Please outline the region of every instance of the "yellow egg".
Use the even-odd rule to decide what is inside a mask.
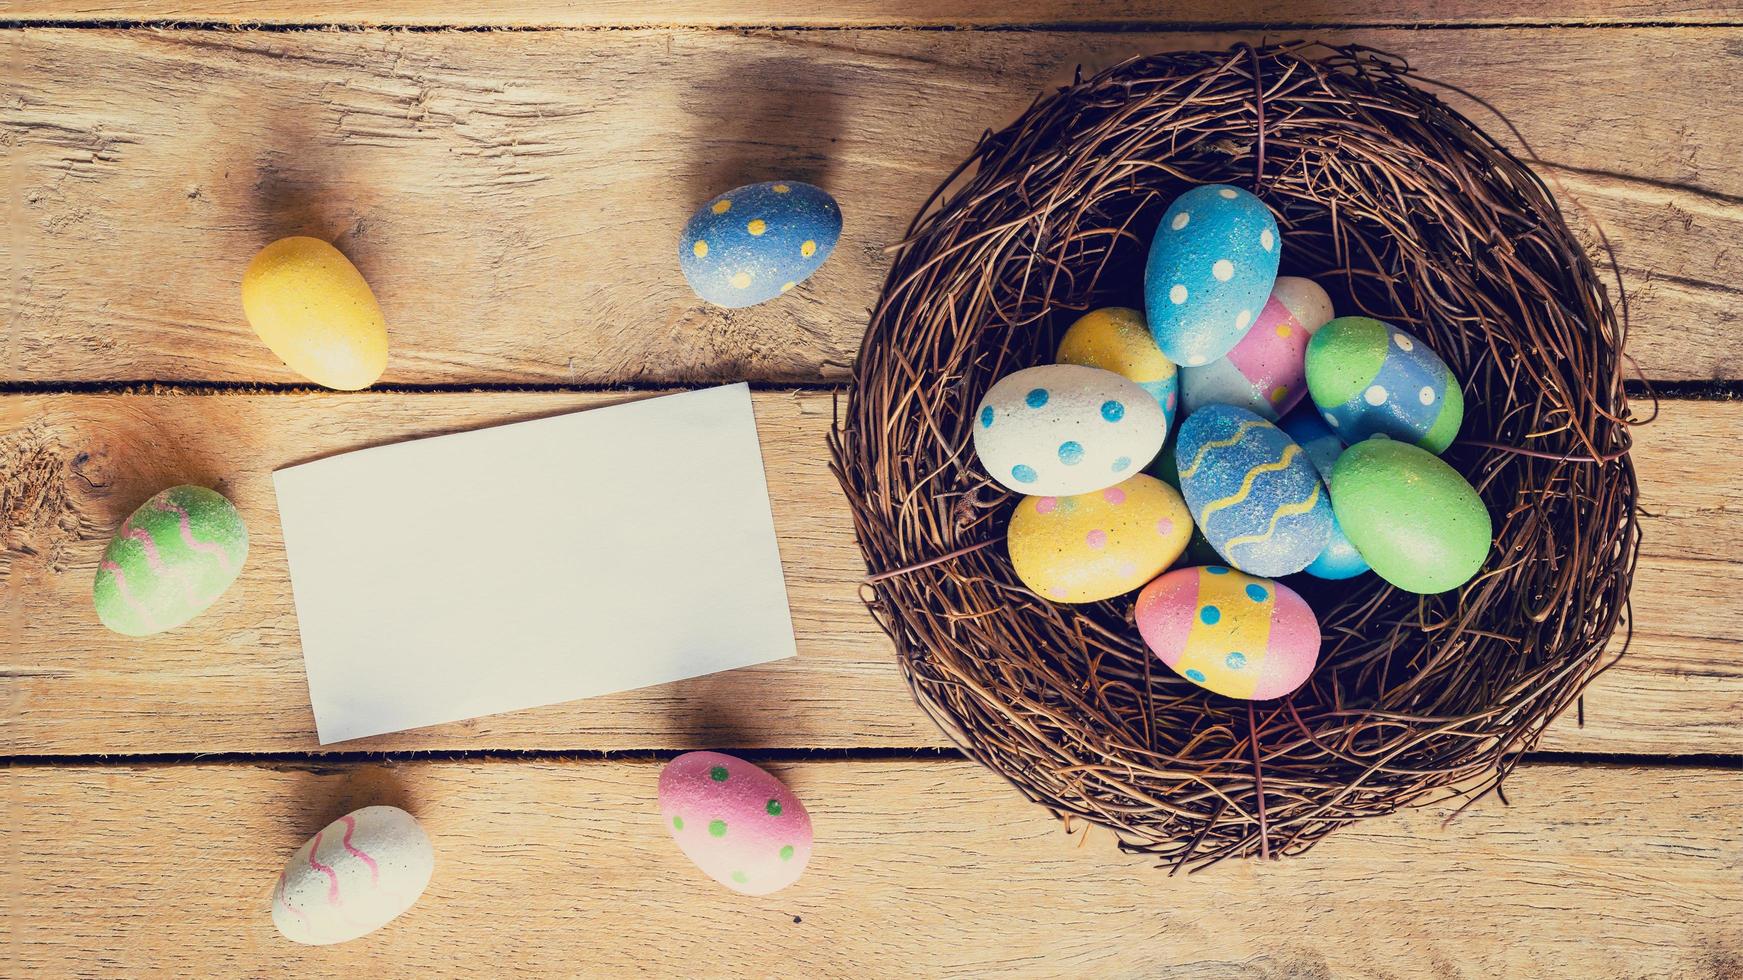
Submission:
[[[1061,363],[1081,365],[1111,371],[1136,383],[1154,398],[1164,412],[1164,432],[1171,426],[1175,413],[1179,382],[1177,366],[1156,346],[1143,313],[1131,308],[1109,307],[1089,312],[1074,322],[1061,338],[1056,359]]]
[[[260,339],[293,370],[319,385],[340,390],[358,390],[373,384],[386,369],[387,335],[385,320],[370,287],[352,263],[336,247],[318,239],[300,236],[282,239],[263,248],[248,265],[241,282],[244,313]]]
[[[1140,588],[1179,558],[1187,545],[1193,525],[1187,508],[1178,491],[1151,476],[1138,474],[1108,489],[1072,496],[1023,498],[1010,521],[1007,543],[1014,570],[1025,585],[1038,594],[1055,601],[1077,603],[1100,601]]]

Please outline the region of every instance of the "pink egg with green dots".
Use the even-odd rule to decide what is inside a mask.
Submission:
[[[687,857],[709,876],[736,892],[763,896],[787,887],[801,876],[812,851],[813,833],[810,818],[799,798],[777,778],[755,765],[724,753],[700,751],[683,754],[666,765],[659,778],[658,797],[664,825]]]

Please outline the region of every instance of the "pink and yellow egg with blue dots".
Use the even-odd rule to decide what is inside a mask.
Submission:
[[[659,806],[666,828],[681,850],[700,870],[732,890],[749,895],[765,895],[787,887],[801,876],[812,852],[813,832],[810,817],[797,796],[776,777],[755,765],[730,755],[707,750],[680,754],[662,770],[658,785]]]
[[[1220,695],[1247,700],[1267,700],[1285,696],[1303,685],[1316,665],[1321,641],[1318,621],[1308,603],[1287,586],[1219,565],[1179,569],[1155,579],[1138,595],[1134,617],[1147,646],[1170,668],[1195,684]]]
[[[687,221],[679,246],[680,267],[688,283],[700,298],[721,307],[742,308],[771,300],[797,286],[821,267],[839,240],[843,219],[836,201],[818,186],[796,181],[773,181],[742,186],[707,202]]]

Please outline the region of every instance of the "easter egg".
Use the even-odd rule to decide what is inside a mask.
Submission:
[[[358,390],[373,384],[384,371],[387,359],[387,326],[373,292],[356,267],[337,248],[319,239],[298,236],[281,239],[263,248],[249,264],[243,275],[241,292],[245,316],[261,340],[294,371],[317,384],[338,390]]]
[[[1345,449],[1343,443],[1311,407],[1306,406],[1290,413],[1276,424],[1301,447],[1329,492],[1329,483],[1335,462]],[[1368,571],[1370,567],[1344,533],[1336,518],[1334,501],[1333,518],[1327,543],[1318,556],[1303,571],[1321,579],[1338,580],[1350,578]]]
[[[1393,326],[1372,318],[1351,316],[1330,320],[1309,342],[1306,359],[1307,382],[1313,402],[1344,443],[1351,446],[1378,434],[1415,445],[1440,454],[1454,441],[1462,421],[1465,404],[1461,389],[1444,362],[1419,340]]]
[[[821,267],[838,241],[843,219],[836,201],[823,189],[797,181],[774,181],[742,186],[707,202],[687,221],[679,245],[680,266],[686,279],[698,297],[722,307],[739,308],[766,302],[792,289]]]
[[[1226,356],[1203,366],[1184,368],[1181,373],[1182,400],[1187,414],[1207,404],[1229,404],[1243,407],[1270,421],[1276,421],[1306,395],[1304,358],[1310,337],[1332,316],[1332,304],[1325,291],[1310,279],[1280,276],[1253,326]]]
[[[377,805],[356,810],[329,824],[290,856],[272,892],[271,913],[274,924],[286,938],[304,945],[327,945],[344,942],[373,932],[411,908],[425,890],[433,874],[434,854],[430,840],[416,820],[401,808]]]
[[[1148,255],[1144,284],[1148,324],[1161,351],[1180,366],[1201,366],[1225,356],[1249,330],[1264,307],[1277,277],[1281,242],[1276,222],[1265,204],[1247,191],[1224,185],[1205,185],[1189,190],[1174,201],[1159,224]]]
[[[1193,524],[1179,492],[1152,476],[1137,474],[1114,486],[1082,495],[1055,497],[1026,497],[1018,505],[1010,520],[1007,543],[1013,569],[1026,586],[1038,594],[1059,602],[1081,603],[1098,601],[1138,589],[1179,558],[1187,544]]]
[[[1321,552],[1328,538],[1333,513],[1320,479],[1300,447],[1273,424],[1240,407],[1213,404],[1189,415],[1181,427],[1175,451],[1181,489],[1196,524],[1227,563],[1252,574],[1273,577],[1301,571]]]
[[[1180,489],[1180,481],[1174,452],[1178,436],[1178,431],[1172,433],[1152,463],[1146,469],[1146,473],[1158,479],[1178,493]],[[1221,564],[1223,560],[1206,539],[1201,529],[1194,524],[1184,553],[1175,560],[1175,565]]]
[[[126,519],[109,543],[99,563],[93,586],[93,600],[100,622],[113,631],[134,637],[157,633],[184,624],[209,607],[238,578],[248,553],[248,533],[240,514],[225,496],[201,486],[185,485],[163,490],[144,503]]]
[[[1111,307],[1090,312],[1076,320],[1061,339],[1056,359],[1059,363],[1076,364],[1111,371],[1136,383],[1155,398],[1163,412],[1165,431],[1171,428],[1178,395],[1179,377],[1176,367],[1157,347],[1142,314],[1135,309]]]
[[[1172,669],[1197,685],[1224,696],[1253,700],[1273,699],[1289,694],[1304,683],[1316,664],[1320,645],[1319,624],[1310,606],[1289,587],[1218,565],[1178,569],[1156,579],[1144,588],[1135,603],[1135,620],[1147,647]]]
[[[775,777],[755,765],[726,754],[702,750],[679,755],[664,768],[659,778],[658,795],[663,821],[684,854],[705,873],[732,890],[751,895],[766,895],[790,885],[800,877],[811,854],[813,839],[811,820],[797,796]]]
[[[1003,486],[1019,493],[1041,496],[1069,496],[1105,489],[1142,470],[1161,448],[1167,429],[1162,407],[1136,383],[1109,371],[1076,365],[1060,364],[1032,367],[1012,373],[996,382],[979,404],[972,422],[974,447],[986,471]]]
[[[1462,585],[1479,571],[1492,545],[1492,520],[1477,492],[1457,471],[1426,449],[1389,439],[1372,439],[1350,446],[1337,461],[1331,480],[1331,493],[1338,521],[1361,555],[1384,580],[1400,588],[1422,594],[1440,593]]]

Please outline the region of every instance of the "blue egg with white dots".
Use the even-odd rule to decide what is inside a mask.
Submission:
[[[1158,347],[1171,361],[1184,366],[1204,366],[1226,355],[1246,335],[1265,305],[1277,278],[1281,249],[1279,229],[1268,207],[1251,193],[1226,185],[1203,185],[1184,193],[1167,208],[1151,243],[1144,279],[1147,322]]]
[[[1304,404],[1278,422],[1278,426],[1300,446],[1319,475],[1324,486],[1328,487],[1332,469],[1345,447],[1341,440],[1322,419],[1311,404]],[[1370,570],[1369,565],[1342,530],[1334,513],[1328,539],[1320,554],[1303,570],[1308,574],[1327,580],[1341,580],[1354,577]]]
[[[1304,570],[1326,545],[1334,517],[1326,489],[1302,448],[1279,428],[1245,408],[1214,403],[1190,414],[1180,428],[1174,450],[1181,490],[1197,526],[1218,554],[1234,567],[1251,575],[1272,578]],[[1262,603],[1266,597],[1248,588],[1245,597]]]
[[[1074,364],[1055,364],[1023,369],[1001,379],[991,387],[971,415],[973,444],[987,475],[1008,489],[1031,496],[1072,496],[1112,487],[1152,460],[1160,450],[1168,427],[1163,407],[1137,383],[1111,371]]]
[[[774,181],[743,186],[704,203],[686,224],[679,246],[680,266],[687,281],[699,297],[722,307],[740,308],[768,301],[797,286],[820,268],[839,240],[843,220],[838,205],[828,193],[812,185],[795,181]]]

